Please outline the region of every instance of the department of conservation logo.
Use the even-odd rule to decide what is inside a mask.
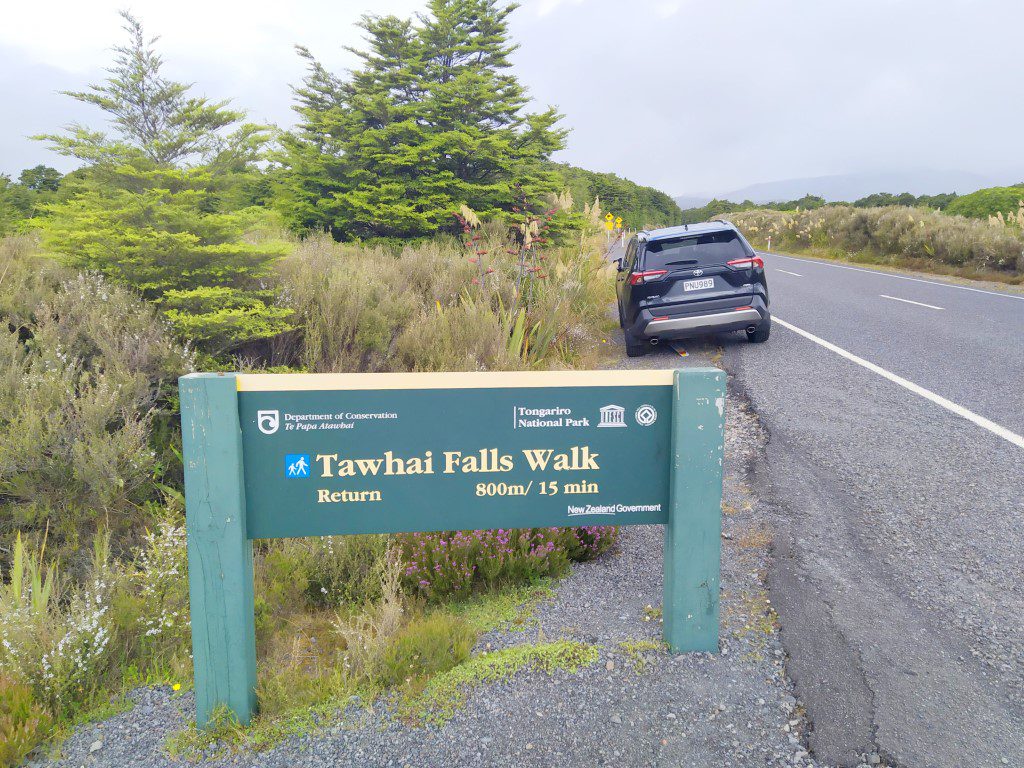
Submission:
[[[288,478],[306,478],[310,476],[311,467],[309,454],[287,454],[285,457],[285,476]]]
[[[657,411],[651,404],[643,404],[635,411],[635,419],[638,424],[642,426],[649,426],[654,424],[657,419]]]
[[[624,417],[625,409],[619,405],[609,404],[599,409],[600,413],[600,420],[597,427],[627,427]]]
[[[275,410],[257,410],[257,426],[261,432],[268,435],[273,434],[279,429],[279,411]]]

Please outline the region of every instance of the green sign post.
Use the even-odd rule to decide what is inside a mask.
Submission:
[[[663,636],[672,651],[717,651],[725,374],[717,368],[672,371],[358,374],[193,374],[180,378],[194,672],[198,724],[205,725],[215,707],[225,704],[246,724],[255,711],[256,668],[252,539],[368,533],[559,526],[665,524]]]

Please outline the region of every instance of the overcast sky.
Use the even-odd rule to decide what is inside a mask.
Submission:
[[[1024,177],[1020,132],[1024,110],[1024,79],[1020,75],[1020,35],[1024,27],[1024,3],[1019,0],[769,0],[525,0],[512,17],[512,32],[521,47],[515,56],[515,70],[539,105],[557,104],[573,133],[559,159],[596,170],[612,171],[674,194],[723,192],[759,182],[798,177],[918,169],[968,171],[1009,183]],[[330,68],[340,71],[354,63],[342,46],[360,43],[353,23],[363,12],[410,14],[422,6],[410,0],[244,0],[46,0],[5,4],[0,34],[0,171],[13,174],[41,162],[68,170],[68,162],[25,137],[74,121],[101,128],[101,114],[55,92],[98,80],[111,59],[110,46],[123,40],[117,9],[127,7],[142,20],[149,34],[158,34],[169,76],[196,83],[196,91],[216,99],[229,97],[255,119],[285,125],[292,121],[290,85],[299,81],[304,71],[292,45],[305,44]]]

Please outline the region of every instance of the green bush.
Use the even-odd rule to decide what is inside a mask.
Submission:
[[[462,618],[441,612],[436,612],[412,620],[404,626],[381,655],[375,676],[379,683],[387,687],[420,686],[429,678],[449,670],[467,660],[476,641],[477,634]]]
[[[46,546],[31,547],[19,536],[14,537],[10,568],[0,568],[0,680],[6,677],[27,688],[47,720],[57,724],[73,723],[97,707],[106,707],[129,681],[169,675],[186,680],[191,673],[187,579],[184,529],[170,518],[145,536],[134,559],[115,560],[111,555],[109,534],[102,532],[94,536],[89,568],[76,579],[64,578],[56,564],[48,560]],[[4,718],[0,701],[0,722]]]
[[[191,357],[175,343],[154,310],[125,289],[110,284],[97,275],[67,273],[32,252],[24,239],[0,241],[0,306],[10,320],[0,331],[0,540],[9,541],[15,530],[38,533],[49,527],[51,553],[58,556],[75,552],[101,524],[112,532],[120,546],[141,534],[149,517],[148,506],[161,500],[156,482],[178,461],[173,452],[174,434],[172,404],[176,377],[192,368]],[[154,425],[160,426],[161,442],[152,441]]]
[[[1009,187],[997,187],[982,189],[966,195],[961,196],[954,200],[946,207],[945,212],[949,214],[982,219],[1001,213],[1005,216],[1015,214],[1024,198],[1024,185],[1016,185]]]
[[[166,304],[168,318],[183,337],[216,355],[289,330],[289,312],[273,304],[261,284],[288,245],[269,241],[246,242],[242,236],[254,213],[243,209],[258,195],[254,188],[262,146],[270,139],[268,128],[242,122],[245,114],[228,108],[226,103],[190,96],[191,85],[172,81],[162,72],[163,62],[136,19],[122,11],[128,42],[114,48],[114,61],[104,82],[91,84],[86,91],[63,93],[106,112],[108,130],[94,132],[79,124],[66,127],[62,133],[35,137],[49,142],[52,149],[85,165],[63,182],[61,199],[49,206],[40,222],[46,247],[74,268],[99,272],[113,282],[128,285],[148,299]]]
[[[264,541],[257,544],[258,591],[269,609],[292,608],[295,600],[300,600],[311,609],[334,608],[344,604],[360,606],[380,599],[381,574],[388,541],[386,535],[347,535]]]
[[[503,585],[529,583],[545,577],[564,575],[571,560],[581,561],[592,559],[612,546],[618,533],[614,527],[595,526],[583,528],[546,528],[461,531],[399,534],[396,538],[402,552],[405,565],[403,577],[406,589],[410,594],[418,594],[435,601],[453,596],[465,596],[477,589],[494,589]]]

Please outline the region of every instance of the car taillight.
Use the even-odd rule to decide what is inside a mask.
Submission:
[[[637,285],[658,280],[667,275],[667,270],[651,270],[632,274],[630,278],[630,285]]]
[[[757,256],[747,258],[739,259],[726,262],[728,266],[740,269],[763,269],[764,265],[762,258]]]

